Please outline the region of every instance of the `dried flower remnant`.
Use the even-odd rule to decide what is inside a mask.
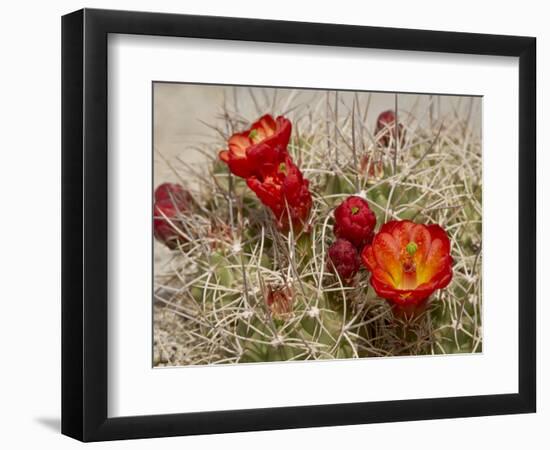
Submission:
[[[276,287],[269,285],[267,289],[266,302],[270,312],[273,318],[279,320],[287,320],[293,316],[293,296],[292,289],[288,286],[280,286]]]
[[[384,165],[382,159],[375,159],[371,157],[371,153],[363,156],[361,160],[359,171],[362,175],[368,176],[369,180],[374,181],[378,181],[382,179],[384,175]]]

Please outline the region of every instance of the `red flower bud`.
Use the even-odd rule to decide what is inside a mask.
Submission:
[[[376,140],[384,147],[388,147],[397,137],[400,141],[404,138],[405,134],[403,125],[400,123],[397,128],[398,130],[397,134],[395,129],[396,117],[394,110],[389,110],[384,112],[383,112],[378,116],[376,124],[375,133]]]
[[[332,271],[336,270],[340,278],[344,284],[352,284],[354,278],[360,267],[360,258],[357,250],[352,243],[344,239],[337,239],[329,248],[328,252],[329,260],[328,268]]]
[[[334,228],[334,233],[336,237],[345,239],[351,242],[356,248],[361,249],[364,245],[369,244],[372,240],[376,223],[376,217],[370,208],[366,200],[357,196],[350,196],[345,200],[335,209],[334,214],[335,223]]]
[[[371,244],[363,249],[361,256],[364,264],[371,273],[370,283],[379,296],[388,300],[397,307],[409,309],[419,307],[435,290],[444,288],[449,284],[452,278],[452,259],[450,255],[450,241],[445,231],[438,225],[430,225],[416,224],[410,221],[391,221],[383,225]]]
[[[157,187],[155,191],[154,217],[153,224],[155,238],[171,249],[177,248],[178,242],[182,242],[183,237],[178,227],[180,223],[179,216],[190,209],[192,202],[192,196],[180,185],[172,183],[164,183]]]

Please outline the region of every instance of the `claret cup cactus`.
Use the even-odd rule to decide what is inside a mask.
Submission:
[[[400,110],[396,133],[395,113],[390,111],[373,120],[353,97],[338,108],[296,109],[284,114],[284,97],[269,101],[256,117],[243,118],[237,110],[225,105],[225,126],[212,132],[212,140],[203,148],[212,158],[176,183],[160,184],[155,193],[153,226],[158,248],[164,247],[169,261],[155,266],[155,322],[154,361],[156,366],[334,359],[402,355],[422,355],[481,351],[481,152],[479,135],[468,129],[468,123],[444,118],[433,124],[418,123],[412,115]],[[345,102],[328,92],[327,100]],[[376,171],[366,169],[372,160],[376,162]],[[398,147],[391,144],[398,137]]]

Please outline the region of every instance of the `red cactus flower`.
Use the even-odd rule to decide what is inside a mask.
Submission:
[[[360,267],[360,259],[358,251],[352,243],[344,239],[338,239],[329,247],[328,254],[330,261],[328,265],[331,271],[335,269],[344,284],[352,284],[354,278]]]
[[[334,214],[335,223],[334,228],[334,233],[336,237],[345,239],[351,242],[356,248],[360,249],[365,245],[370,243],[374,235],[374,230],[376,223],[376,217],[370,208],[366,200],[357,196],[350,196],[345,200],[335,209]]]
[[[176,248],[179,242],[183,240],[182,234],[177,227],[179,223],[178,219],[179,215],[189,210],[191,206],[192,200],[191,195],[180,185],[172,183],[164,183],[157,187],[155,191],[154,217],[153,224],[155,238],[167,246],[172,249]]]
[[[293,295],[292,290],[289,286],[277,287],[272,287],[270,284],[267,289],[266,302],[271,314],[275,319],[284,320],[292,317],[293,313]]]
[[[246,178],[253,176],[261,176],[274,171],[287,155],[287,147],[290,137],[292,125],[289,120],[280,115],[275,121],[271,115],[264,115],[246,131],[232,135],[228,142],[228,149],[219,152],[219,158],[228,165],[231,172],[239,177]]]
[[[278,227],[285,231],[289,230],[291,225],[296,230],[301,229],[306,222],[309,215],[312,204],[312,199],[309,189],[309,181],[303,178],[302,174],[298,168],[292,161],[288,154],[282,163],[281,162],[275,171],[264,176],[254,177],[247,178],[247,184],[252,191],[254,191],[263,204],[269,207],[273,212],[276,218]]]
[[[426,225],[406,221],[391,221],[383,225],[370,246],[364,248],[361,255],[363,262],[371,273],[370,282],[377,294],[399,307],[413,307],[421,305],[435,290],[444,288],[449,284],[452,278],[452,259],[450,255],[450,241],[445,231],[438,225]]]
[[[375,134],[377,141],[384,147],[388,147],[393,140],[398,139],[401,141],[405,135],[405,131],[403,125],[400,123],[397,128],[398,129],[397,134],[395,129],[396,117],[394,110],[389,110],[381,113],[378,117],[376,123]]]

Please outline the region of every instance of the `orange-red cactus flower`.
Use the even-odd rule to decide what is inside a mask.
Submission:
[[[396,119],[396,114],[392,109],[381,113],[378,117],[376,122],[375,135],[378,142],[384,147],[388,147],[393,140],[397,139],[402,140],[405,134],[403,125],[400,122],[397,127],[397,134],[395,129]]]
[[[287,147],[291,133],[291,122],[281,115],[275,119],[270,115],[264,115],[259,119],[246,131],[232,135],[228,142],[228,149],[219,152],[219,158],[228,165],[231,172],[239,177],[246,178],[253,176],[260,176],[273,171],[284,159],[287,154]]]
[[[453,261],[450,255],[450,241],[445,231],[438,225],[424,225],[405,220],[403,221],[391,221],[383,225],[380,231],[376,235],[371,245],[365,247],[362,252],[361,257],[364,264],[371,273],[370,283],[379,296],[388,300],[397,306],[405,308],[418,306],[436,290],[444,288],[449,284],[452,278],[452,265]]]
[[[179,215],[189,210],[192,203],[192,198],[188,191],[180,185],[172,183],[165,183],[158,186],[154,194],[155,200],[153,216],[153,223],[154,235],[156,239],[172,249],[176,248],[178,243],[184,240],[181,233],[177,228],[179,221]]]
[[[359,196],[350,196],[343,201],[334,211],[334,217],[335,221],[334,228],[334,233],[337,238],[342,238],[349,241],[360,250],[367,244],[370,244],[374,235],[374,230],[376,223],[376,217],[370,208],[368,202]]]
[[[276,218],[278,227],[285,231],[289,230],[291,225],[296,230],[301,229],[308,219],[312,203],[312,198],[309,189],[309,181],[305,179],[299,169],[292,161],[288,154],[282,163],[280,163],[275,171],[264,176],[250,177],[247,180],[247,184],[252,191],[257,195],[261,202],[272,210]]]

